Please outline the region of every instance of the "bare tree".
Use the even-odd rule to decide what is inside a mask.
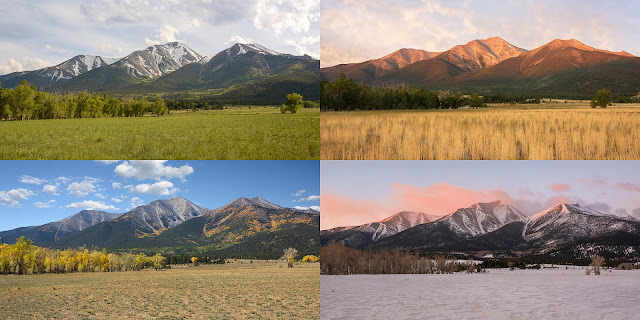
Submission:
[[[592,258],[592,262],[591,265],[593,266],[595,275],[600,275],[600,269],[604,263],[604,258],[601,256],[595,256]]]
[[[298,250],[290,247],[290,248],[285,249],[283,252],[284,253],[282,257],[281,256],[281,260],[286,261],[289,268],[292,268],[295,261],[295,258],[298,253]]]

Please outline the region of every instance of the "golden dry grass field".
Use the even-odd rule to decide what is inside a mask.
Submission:
[[[134,272],[53,274],[0,276],[0,319],[319,319],[320,295],[319,263],[297,263],[294,268],[279,268],[275,262],[255,261],[220,265],[202,265],[197,267],[175,266],[171,269],[158,271],[150,270]]]
[[[640,104],[622,104],[604,109],[592,109],[584,102],[549,102],[538,105],[494,106],[483,109],[434,110],[424,111],[381,111],[327,112],[321,114],[321,160],[417,160],[421,159],[434,160],[546,160],[575,159],[579,160],[640,159]]]

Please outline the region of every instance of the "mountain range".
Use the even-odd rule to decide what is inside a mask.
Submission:
[[[640,92],[640,58],[624,51],[614,52],[599,49],[586,45],[575,39],[565,40],[556,39],[538,48],[527,50],[517,47],[497,36],[482,40],[475,40],[439,53],[428,52],[415,49],[402,49],[382,58],[359,63],[338,65],[320,69],[323,79],[332,80],[342,73],[358,82],[373,85],[391,85],[404,83],[434,89],[447,89],[488,93],[571,95],[592,95],[597,89],[607,88],[616,94],[635,95]],[[397,64],[390,63],[394,57],[410,57]]]
[[[588,256],[596,250],[605,255],[618,257],[623,256],[640,257],[640,221],[634,218],[604,214],[583,205],[562,203],[530,216],[526,216],[502,200],[488,203],[478,203],[455,211],[438,219],[416,224],[383,237],[372,238],[373,233],[361,226],[355,227],[341,227],[321,231],[321,245],[325,245],[332,241],[336,241],[350,247],[369,250],[391,250],[395,249],[434,252],[463,252],[475,254],[517,256],[538,255],[558,257],[583,258]]]
[[[79,55],[57,65],[33,71],[17,72],[0,76],[0,80],[4,87],[16,87],[23,79],[46,91],[55,92],[65,92],[94,91],[118,94],[164,94],[165,98],[191,98],[194,92],[199,92],[201,97],[234,100],[240,99],[251,100],[272,100],[276,97],[280,100],[294,89],[308,100],[319,100],[319,61],[306,55],[298,56],[276,52],[258,44],[236,44],[214,55],[206,56],[199,54],[180,42],[171,42],[163,45],[155,45],[133,52],[122,58],[114,59],[97,56]]]
[[[239,198],[224,206],[214,210],[201,207],[182,197],[154,201],[146,205],[139,206],[124,214],[118,214],[86,210],[59,221],[37,226],[16,229],[0,232],[2,242],[11,243],[21,236],[33,240],[35,244],[48,247],[65,248],[81,246],[107,248],[111,250],[130,250],[148,252],[170,252],[178,254],[193,253],[205,253],[234,257],[277,258],[286,247],[295,247],[302,253],[318,254],[319,212],[312,210],[300,210],[282,207],[260,198]]]

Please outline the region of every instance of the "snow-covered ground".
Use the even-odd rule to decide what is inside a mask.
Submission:
[[[640,319],[640,270],[624,271],[606,270],[599,276],[586,276],[583,268],[562,266],[557,269],[527,270],[512,271],[491,269],[486,274],[469,274],[461,273],[441,275],[359,275],[337,276],[321,275],[321,319],[536,319]]]

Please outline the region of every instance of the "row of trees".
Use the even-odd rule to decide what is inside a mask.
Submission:
[[[159,270],[167,267],[164,257],[159,254],[149,257],[144,254],[134,254],[128,253],[118,254],[95,250],[81,249],[70,249],[64,250],[50,249],[34,245],[32,241],[20,237],[14,245],[0,243],[0,273],[5,274],[62,273],[85,272],[139,271],[146,268],[152,268]]]
[[[457,108],[468,105],[473,108],[483,107],[487,106],[482,97],[475,93],[467,97],[460,92],[455,92],[444,90],[437,92],[429,91],[423,88],[409,87],[403,84],[394,86],[374,87],[358,83],[342,74],[335,81],[321,83],[321,105],[324,110],[371,110],[394,109],[416,109]]]
[[[445,257],[441,255],[431,258],[423,257],[406,252],[396,251],[382,251],[378,252],[364,251],[346,247],[336,242],[333,242],[320,249],[322,259],[321,264],[321,273],[331,275],[366,274],[441,274],[466,271],[467,272],[482,271],[479,266],[474,265],[473,261],[469,261],[462,263]]]
[[[35,86],[28,84],[26,80],[20,83],[15,89],[8,89],[0,87],[0,119],[11,120],[54,119],[89,118],[112,117],[137,117],[150,113],[160,116],[168,113],[168,109],[162,99],[152,102],[128,98],[120,99],[111,98],[106,94],[82,92],[63,95],[44,92],[39,92]]]
[[[469,106],[473,108],[486,107],[488,103],[535,104],[541,103],[541,98],[522,95],[496,94],[484,94],[480,97],[476,92],[467,97],[463,93],[444,90],[436,92],[417,87],[404,85],[375,87],[358,83],[342,74],[335,80],[330,82],[322,81],[321,86],[321,105],[323,110],[338,110],[342,111],[355,110],[411,109],[430,109],[447,108],[454,109],[464,106]],[[613,102],[620,103],[640,103],[640,97],[619,96],[614,98],[610,91],[604,89],[598,91],[596,95],[591,101],[591,106],[595,108],[596,106],[605,107]]]

